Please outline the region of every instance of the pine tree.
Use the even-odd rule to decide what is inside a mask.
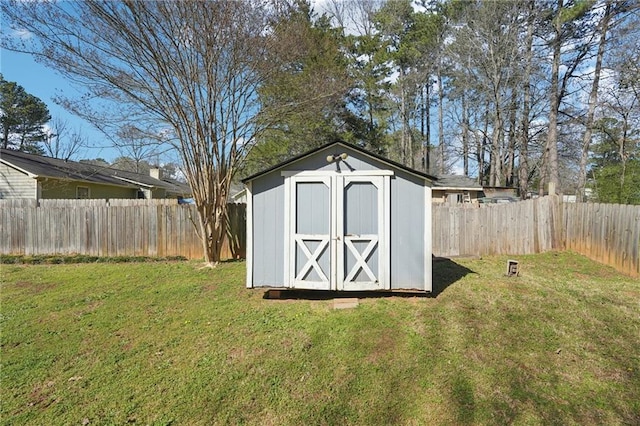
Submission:
[[[51,118],[46,104],[38,98],[26,92],[24,88],[14,82],[8,82],[0,73],[0,125],[1,147],[7,149],[13,149],[36,154],[43,154],[43,149],[38,144],[44,141],[46,137],[44,130],[44,126]]]

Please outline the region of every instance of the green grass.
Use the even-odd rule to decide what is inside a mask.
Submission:
[[[334,310],[332,300],[314,298],[267,300],[262,290],[244,289],[244,263],[224,263],[212,271],[192,262],[112,263],[41,265],[2,265],[1,314],[1,424],[203,424],[317,425],[462,424],[640,424],[640,283],[577,255],[554,253],[520,257],[521,277],[505,278],[506,257],[436,262],[433,269],[439,293],[436,298],[396,296],[363,298],[356,309]]]

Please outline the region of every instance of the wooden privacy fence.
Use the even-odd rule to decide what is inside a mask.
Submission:
[[[609,204],[572,204],[564,203],[563,208],[563,226],[564,248],[584,255],[596,261],[612,266],[621,271],[634,276],[640,276],[640,206]]]
[[[507,254],[531,254],[554,250],[571,250],[608,265],[632,276],[640,276],[640,206],[584,203],[563,203],[555,196],[513,203],[466,206],[434,206],[432,214],[433,252],[435,256],[453,256]]]
[[[203,258],[203,250],[201,241],[196,230],[197,212],[195,205],[179,205],[176,200],[65,200],[41,200],[39,207],[35,200],[2,200],[0,204],[0,253],[5,254],[45,255],[58,254],[64,255],[77,254],[100,256],[183,256],[190,259]],[[243,258],[245,251],[245,205],[228,204],[228,237],[222,249],[222,258]]]
[[[433,206],[432,237],[434,255],[443,257],[473,255],[512,254],[531,254],[554,250],[571,250],[608,265],[633,276],[640,276],[640,206],[583,203],[579,204],[563,203],[556,197],[545,197],[516,203],[462,206]],[[192,259],[203,258],[202,245],[193,223],[198,213],[194,205],[180,205],[174,200],[41,200],[40,205],[34,200],[0,200],[0,254],[80,254],[100,256],[181,256]],[[229,204],[227,222],[228,236],[223,248],[223,258],[243,258],[246,252],[246,208],[244,204]]]

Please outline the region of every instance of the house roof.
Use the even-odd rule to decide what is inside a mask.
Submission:
[[[242,179],[242,183],[246,183],[266,174],[284,167],[290,164],[312,155],[320,151],[333,146],[341,146],[359,152],[376,160],[387,164],[391,166],[409,173],[432,181],[437,181],[436,177],[418,170],[416,170],[384,157],[370,152],[356,145],[340,141],[337,141],[328,143],[287,160],[264,170]]]
[[[438,175],[437,178],[438,179],[434,184],[434,189],[454,189],[461,190],[482,191],[483,187],[475,181],[475,179],[466,176],[458,175]]]
[[[155,179],[149,175],[125,171],[97,165],[54,158],[5,149],[0,149],[0,162],[16,169],[34,178],[44,177],[65,180],[69,180],[131,188],[138,188],[142,186],[149,188],[162,188],[169,192],[179,194],[187,194],[191,192],[188,185],[169,179]]]

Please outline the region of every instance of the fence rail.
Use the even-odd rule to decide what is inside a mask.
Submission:
[[[21,206],[5,202],[0,202],[0,253],[32,255],[47,254],[80,254],[100,256],[183,256],[190,259],[203,258],[203,247],[196,228],[197,211],[194,205],[180,205],[175,202],[160,202],[153,200],[114,200],[91,203],[86,200],[42,200],[39,207],[34,201]],[[228,237],[223,246],[222,258],[242,258],[245,252],[244,223],[246,211],[243,205],[229,204],[228,209]]]
[[[583,203],[579,204],[563,203],[555,196],[515,203],[466,207],[445,205],[432,208],[433,255],[446,257],[453,256],[507,254],[531,254],[554,250],[572,250],[633,276],[640,276],[640,206]],[[182,256],[192,259],[203,258],[202,245],[194,224],[197,213],[194,205],[180,205],[174,200],[41,200],[39,207],[34,200],[7,201],[0,199],[0,254],[81,254],[102,256]],[[246,207],[239,204],[228,204],[228,236],[223,248],[223,258],[243,258],[246,252],[245,236]]]

